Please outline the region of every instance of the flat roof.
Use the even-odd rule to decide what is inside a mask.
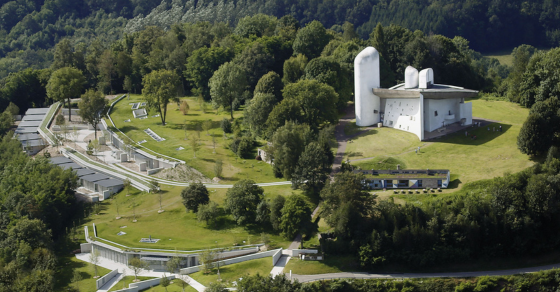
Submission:
[[[88,175],[95,174],[95,171],[93,171],[89,169],[85,168],[80,168],[82,169],[77,169],[76,172],[78,177],[82,177]]]
[[[44,119],[45,115],[43,114],[40,114],[36,115],[27,115],[22,118],[22,121],[42,121]]]
[[[80,178],[80,179],[91,182],[97,182],[97,181],[110,179],[110,177],[102,174],[96,173],[95,174],[87,175],[84,176]]]
[[[49,112],[49,108],[31,108],[26,111],[25,115],[40,115],[40,114],[44,115],[48,113]]]
[[[59,157],[51,157],[50,160],[51,163],[56,165],[68,163],[72,163],[73,161],[70,159],[66,157],[62,156],[57,156]]]
[[[416,88],[405,88],[404,82],[388,89],[380,88],[372,88],[373,93],[381,98],[419,98],[421,93],[425,99],[435,99],[458,98],[467,98],[477,96],[478,91],[456,86],[440,84],[435,84],[431,87],[426,89]]]
[[[119,186],[123,185],[123,183],[121,180],[115,179],[109,179],[105,180],[97,181],[96,184],[97,184],[104,187],[108,187]]]
[[[23,121],[19,123],[18,127],[39,127],[41,123],[41,121]]]
[[[20,134],[37,133],[38,131],[38,127],[18,127],[15,131],[16,134]]]
[[[171,259],[167,257],[163,258],[165,257],[154,257],[148,256],[144,256],[140,258],[143,260],[152,261],[164,261],[166,262],[170,260]]]
[[[22,141],[25,140],[42,140],[42,136],[36,133],[28,133],[26,134],[22,134],[16,135],[18,140]]]
[[[76,163],[72,162],[72,163],[59,164],[58,166],[66,170],[67,169],[71,168],[75,170],[83,168],[83,167],[79,165]]]

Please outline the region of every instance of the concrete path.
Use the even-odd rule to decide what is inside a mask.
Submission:
[[[123,278],[124,278],[125,274],[121,273],[117,273],[114,277],[98,290],[96,291],[99,292],[106,292],[108,291],[114,286]],[[129,287],[124,287],[127,288]]]
[[[274,266],[270,274],[273,278],[278,275],[282,274],[285,267],[291,257],[290,257],[286,255],[282,255],[281,257]]]
[[[98,266],[111,270],[118,269],[120,274],[125,274],[128,276],[134,276],[134,271],[130,269],[127,265],[120,263],[101,257]],[[202,292],[207,288],[201,284],[187,275],[172,274],[177,278],[183,280],[186,282],[198,291]],[[164,274],[163,272],[157,272],[150,270],[144,270],[137,275],[139,276],[150,277],[154,277],[161,278]],[[90,263],[90,253],[80,253],[75,255],[77,259]],[[107,288],[108,284],[114,281],[109,281],[99,291],[107,291],[119,281],[115,281],[114,282],[111,287]],[[170,273],[164,273],[167,275]]]
[[[331,279],[346,278],[373,279],[388,278],[386,279],[403,278],[440,278],[444,277],[459,278],[463,278],[487,276],[505,276],[519,274],[532,273],[556,268],[560,267],[560,263],[550,265],[506,270],[486,271],[464,272],[430,273],[399,273],[375,274],[355,272],[334,273],[310,275],[301,275],[293,274],[292,279],[296,279],[300,282],[306,282]]]

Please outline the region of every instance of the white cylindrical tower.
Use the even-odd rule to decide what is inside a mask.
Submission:
[[[419,77],[419,88],[424,89],[426,89],[431,88],[434,83],[433,71],[432,68],[428,68],[421,71],[420,70]]]
[[[408,66],[405,70],[405,87],[406,89],[411,88],[418,88],[419,78],[418,70],[412,66]]]
[[[374,47],[367,47],[357,55],[354,61],[355,89],[355,102],[356,124],[359,126],[370,126],[380,121],[380,98],[374,95],[372,89],[380,87],[380,78],[379,53]]]

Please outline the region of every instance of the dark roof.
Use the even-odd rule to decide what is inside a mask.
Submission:
[[[81,179],[86,181],[95,182],[102,180],[110,179],[110,177],[102,174],[96,173],[95,174],[87,175],[80,178]]]
[[[115,179],[107,179],[109,180],[105,180],[97,181],[96,184],[97,184],[104,187],[123,186],[123,182],[121,180]]]
[[[76,170],[77,174],[78,177],[82,177],[88,175],[95,174],[95,172],[91,170],[84,168],[80,169],[78,169]]]
[[[51,157],[50,160],[51,163],[56,165],[70,163],[74,162],[72,160],[68,158],[63,156],[58,156],[60,157]]]
[[[49,112],[49,108],[31,108],[26,111],[25,115],[37,115],[41,114],[44,115],[48,113]]]
[[[22,143],[22,147],[30,147],[41,146],[45,146],[45,142],[42,140],[22,140],[21,143]]]
[[[57,165],[64,169],[66,170],[67,169],[71,168],[75,170],[83,168],[83,167],[73,162],[71,163],[70,163],[61,164]]]

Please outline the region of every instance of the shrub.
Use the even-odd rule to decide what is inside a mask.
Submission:
[[[226,118],[224,118],[221,122],[221,127],[224,133],[232,133],[232,125],[230,121]]]

